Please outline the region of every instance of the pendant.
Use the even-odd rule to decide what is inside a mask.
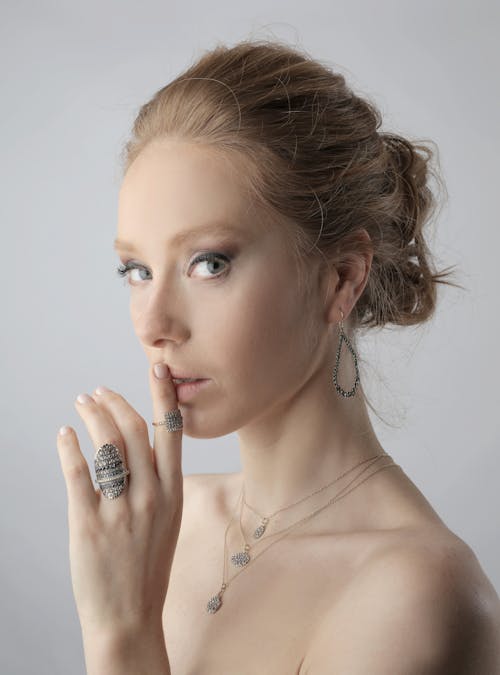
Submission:
[[[208,613],[212,614],[218,611],[218,610],[222,604],[222,595],[219,593],[211,598],[207,604],[206,608]]]
[[[210,599],[206,606],[207,612],[212,614],[218,611],[222,604],[222,596],[225,591],[228,585],[224,582],[221,587],[221,590],[214,596]]]
[[[268,523],[268,518],[264,517],[260,526],[255,529],[253,536],[256,539],[260,538],[265,531],[267,523]]]
[[[265,531],[266,528],[265,525],[261,524],[254,532],[253,536],[257,539],[260,538]]]
[[[231,560],[235,566],[237,566],[241,567],[247,565],[250,560],[250,556],[247,551],[242,551],[232,555]]]
[[[250,556],[248,552],[250,548],[250,545],[245,543],[245,550],[232,555],[231,560],[234,565],[241,567],[246,565],[250,560]]]

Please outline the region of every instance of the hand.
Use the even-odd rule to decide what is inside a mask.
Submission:
[[[87,428],[96,451],[104,442],[118,446],[126,468],[130,470],[124,492],[114,499],[105,498],[99,487],[95,487],[75,431],[57,437],[58,452],[67,488],[70,560],[73,590],[83,632],[116,631],[142,629],[146,626],[161,626],[161,618],[181,522],[183,505],[182,444],[182,430],[169,432],[164,426],[155,426],[153,449],[150,445],[147,423],[120,394],[110,391],[94,395],[85,404],[75,401],[75,405]],[[175,387],[169,374],[164,380],[157,379],[151,367],[149,372],[155,421],[162,421],[165,412],[179,407]]]

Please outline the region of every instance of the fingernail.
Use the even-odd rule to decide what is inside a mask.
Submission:
[[[79,394],[77,397],[78,402],[82,404],[88,403],[88,402],[92,401],[91,397],[88,394],[84,393],[83,394]]]
[[[70,431],[70,427],[65,425],[66,426],[62,426],[59,430],[59,435],[65,435],[69,433]]]
[[[106,387],[102,385],[100,385],[95,389],[95,393],[98,395],[100,395],[106,392],[112,391]]]
[[[154,370],[155,376],[159,379],[163,379],[167,377],[169,373],[168,368],[165,363],[158,363],[154,365]]]

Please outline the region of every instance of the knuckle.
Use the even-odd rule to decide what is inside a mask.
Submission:
[[[110,391],[104,393],[105,400],[110,401],[111,405],[115,405],[123,407],[129,407],[130,405],[126,400],[120,393],[114,391]]]
[[[131,415],[124,418],[123,425],[131,432],[139,435],[142,434],[147,433],[148,430],[147,425],[144,419],[138,415]]]
[[[83,405],[79,404],[78,409],[79,414],[85,418],[95,417],[94,418],[101,416],[101,411],[91,396],[91,401]]]
[[[113,508],[110,516],[111,524],[114,527],[131,532],[133,527],[133,520],[132,513],[128,501],[124,500],[123,502],[115,505],[118,508]],[[116,500],[119,502],[122,500]]]
[[[78,482],[82,480],[87,478],[88,470],[88,465],[84,462],[78,462],[66,467],[66,477],[68,481],[73,482]]]
[[[137,508],[140,513],[148,515],[152,515],[157,512],[158,508],[158,496],[157,491],[153,488],[146,488],[141,494],[140,498],[138,502]]]
[[[116,400],[122,398],[119,393],[111,390],[107,390],[102,392],[99,396],[102,399]]]
[[[100,394],[94,393],[93,397],[95,402],[105,407],[108,405],[112,406],[116,403],[120,403],[124,401],[122,396],[116,392],[112,391],[105,391]]]

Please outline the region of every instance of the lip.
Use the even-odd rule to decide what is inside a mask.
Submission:
[[[174,383],[178,400],[181,402],[189,400],[194,396],[206,385],[212,380],[199,378],[197,382],[187,383]]]
[[[181,379],[205,379],[198,376],[177,372],[175,372],[169,368],[170,372],[172,378]]]

